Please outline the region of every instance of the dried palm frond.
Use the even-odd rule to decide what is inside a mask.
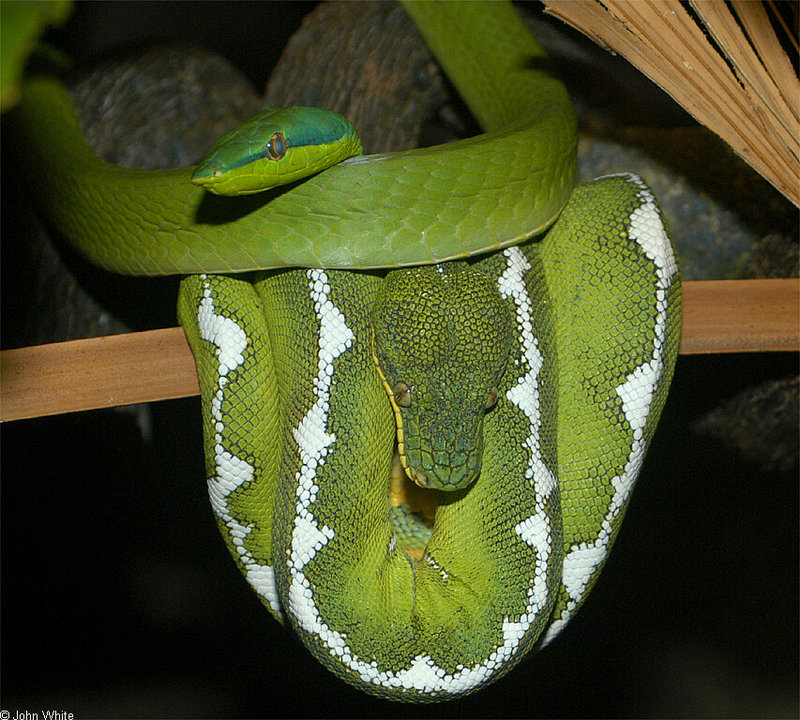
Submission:
[[[671,0],[596,0],[577,2],[570,0],[543,0],[547,10],[607,48],[625,57],[667,92],[701,123],[720,136],[750,165],[796,205],[800,206],[800,82],[762,3],[744,0],[691,0],[686,4]],[[785,42],[797,52],[797,39],[775,12]]]

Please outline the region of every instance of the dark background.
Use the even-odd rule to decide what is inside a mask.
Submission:
[[[462,701],[418,707],[381,702],[350,688],[325,671],[290,634],[271,619],[236,570],[219,536],[206,498],[198,398],[152,404],[152,441],[145,441],[132,418],[107,410],[5,424],[2,428],[2,658],[0,708],[15,711],[68,710],[78,717],[421,716],[551,716],[776,717],[796,715],[798,693],[797,472],[766,472],[692,428],[704,413],[753,382],[789,376],[798,370],[795,354],[680,357],[673,390],[614,551],[590,599],[557,642],[494,685]],[[284,43],[313,4],[301,3],[80,3],[66,27],[47,36],[79,60],[129,42],[166,37],[190,38],[223,53],[262,86]],[[3,322],[7,328],[19,298],[10,294],[4,277]],[[138,282],[146,325],[148,280]]]

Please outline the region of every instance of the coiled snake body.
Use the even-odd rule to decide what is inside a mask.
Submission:
[[[52,80],[29,81],[18,113],[21,144],[48,217],[90,258],[108,269],[141,274],[192,272],[180,288],[179,315],[195,354],[201,386],[209,493],[224,538],[245,577],[275,617],[290,624],[319,660],[344,679],[371,693],[405,701],[447,699],[476,689],[504,674],[530,650],[551,641],[582,603],[607,558],[666,397],[677,351],[680,321],[680,287],[676,259],[654,198],[640,179],[621,174],[574,188],[575,123],[564,88],[548,72],[542,53],[509,5],[411,3],[407,9],[488,134],[441,148],[351,159],[215,220],[216,200],[188,180],[192,169],[158,172],[129,171],[105,165],[86,148],[62,88]],[[422,486],[442,489],[431,528],[389,497],[395,448],[406,474]],[[254,142],[275,162],[305,146],[337,145],[336,137],[301,144],[292,122]],[[251,282],[214,273],[272,268]],[[440,263],[383,275],[363,269]],[[234,169],[234,187],[250,171],[244,161]],[[481,260],[442,262],[492,249]]]

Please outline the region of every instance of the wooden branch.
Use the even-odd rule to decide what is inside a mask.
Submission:
[[[0,352],[0,422],[106,407],[192,396],[199,392],[193,359],[181,327],[13,349]],[[769,351],[800,351],[800,279],[686,282],[683,286],[684,304],[681,349],[682,354]]]
[[[785,351],[796,352],[800,350],[800,279],[770,279],[683,282],[683,322],[680,354],[698,354]]]
[[[181,327],[150,331],[93,338],[7,350],[0,353],[0,421],[12,420],[197,395],[199,390],[193,357]]]

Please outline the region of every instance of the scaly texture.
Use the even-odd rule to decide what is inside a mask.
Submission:
[[[86,145],[65,90],[54,78],[32,78],[24,84],[21,102],[14,112],[16,146],[24,166],[35,180],[36,196],[51,222],[92,262],[111,271],[137,275],[206,272],[230,272],[288,266],[354,268],[375,268],[432,263],[501,248],[535,235],[552,223],[567,199],[574,183],[576,134],[574,114],[564,87],[550,74],[544,54],[510,5],[499,4],[490,11],[479,3],[451,4],[430,8],[413,2],[411,8],[420,21],[436,24],[450,42],[441,45],[441,60],[447,56],[455,68],[470,69],[452,76],[488,132],[482,136],[443,146],[387,155],[364,156],[340,164],[290,189],[234,200],[213,198],[189,182],[193,168],[133,172],[103,163]]]
[[[216,204],[191,185],[187,169],[155,173],[123,171],[103,164],[86,149],[63,91],[50,80],[28,82],[20,110],[22,147],[50,216],[89,257],[105,267],[128,272],[204,272],[182,282],[178,313],[195,354],[201,386],[209,496],[222,534],[242,573],[274,616],[291,624],[314,655],[342,679],[377,695],[404,701],[443,700],[473,691],[506,673],[529,651],[552,640],[583,602],[608,556],[662,408],[678,351],[680,289],[676,259],[653,196],[639,178],[616,175],[573,189],[575,127],[564,89],[550,77],[542,53],[506,3],[409,3],[408,9],[488,134],[442,148],[349,160],[283,193],[231,205]],[[562,210],[546,237],[490,254],[469,266],[469,281],[491,289],[489,295],[469,295],[421,325],[454,326],[465,357],[495,358],[496,345],[508,343],[497,370],[433,380],[436,395],[454,409],[471,394],[486,398],[478,458],[439,500],[431,533],[417,531],[415,516],[391,499],[395,417],[373,357],[373,336],[386,327],[386,309],[405,299],[425,320],[426,304],[409,292],[415,277],[456,275],[462,266],[380,275],[315,267],[378,267],[439,261],[520,242],[550,224]],[[446,464],[440,433],[460,449],[462,422],[423,436],[416,448],[436,466]],[[493,335],[479,319],[486,296],[498,301],[508,331]],[[211,272],[291,265],[312,267],[265,273],[253,284]],[[432,334],[411,365],[434,377]],[[421,383],[410,383],[412,403]],[[409,421],[402,433],[417,432]]]
[[[579,607],[598,575],[614,538],[666,396],[679,343],[680,291],[674,254],[652,195],[637,177],[604,178],[578,188],[546,239],[495,253],[471,267],[493,283],[514,319],[513,344],[498,387],[498,403],[484,418],[484,449],[480,476],[470,488],[442,495],[431,535],[420,558],[405,549],[391,518],[389,490],[394,442],[393,414],[372,358],[370,316],[384,281],[374,275],[317,269],[275,273],[254,284],[205,274],[183,281],[179,314],[195,353],[202,385],[209,488],[220,529],[243,573],[276,618],[290,622],[306,645],[333,672],[367,692],[403,701],[443,700],[467,693],[501,676],[537,645],[551,640]],[[468,341],[477,347],[487,339],[477,326]]]

